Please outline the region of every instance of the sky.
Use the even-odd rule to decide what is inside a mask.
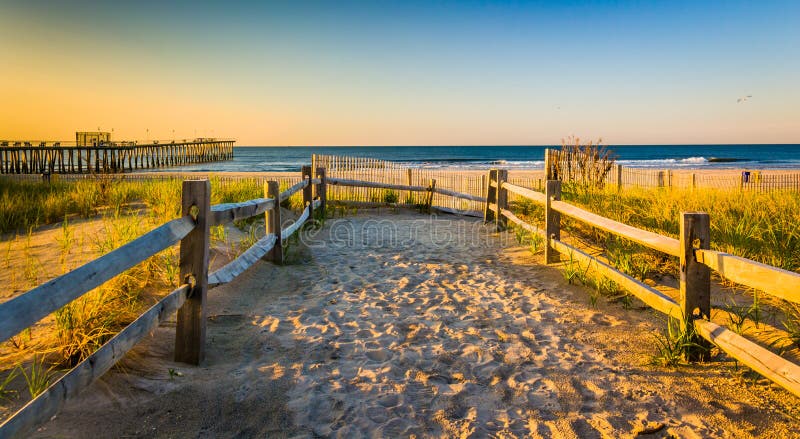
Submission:
[[[534,1],[528,2],[450,1],[287,1],[169,2],[142,0],[136,2],[0,0],[0,139],[71,140],[76,130],[113,131],[114,140],[186,138],[198,136],[236,138],[238,145],[552,145],[572,135],[585,139],[602,138],[605,144],[800,143],[800,1]]]

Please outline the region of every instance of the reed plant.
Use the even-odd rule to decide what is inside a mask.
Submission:
[[[181,179],[137,181],[100,179],[90,178],[73,182],[55,181],[49,185],[36,182],[22,182],[0,177],[0,231],[26,231],[20,236],[9,239],[3,249],[5,268],[11,268],[16,253],[24,256],[19,282],[26,281],[22,288],[35,287],[46,275],[33,250],[32,237],[39,225],[61,222],[60,235],[56,238],[62,272],[67,271],[76,246],[83,246],[82,238],[77,236],[73,217],[93,218],[100,221],[101,231],[90,241],[96,255],[105,254],[131,241],[159,225],[180,215]],[[33,366],[23,372],[33,396],[46,387],[53,371],[47,364],[70,367],[85,359],[139,315],[157,296],[180,284],[178,247],[173,246],[147,259],[58,310],[52,315],[52,324],[27,330],[11,339],[11,346],[33,360]],[[264,196],[262,185],[254,180],[225,181],[212,179],[212,204],[243,201]],[[258,226],[247,223],[247,235],[241,248],[247,248],[255,241]],[[218,227],[215,235],[227,248],[230,244],[223,227]],[[289,202],[290,206],[302,204],[302,194],[296,194]],[[37,332],[36,343],[32,343],[32,330]],[[17,284],[15,269],[10,283]],[[1,382],[4,393],[8,384]],[[18,285],[9,285],[16,291]]]
[[[264,228],[256,224],[250,224],[246,230],[242,239],[238,242],[237,247],[236,257],[237,257],[246,251],[256,243],[264,233]]]
[[[515,236],[516,241],[520,244],[528,247],[532,254],[537,254],[543,249],[544,243],[544,239],[540,234],[532,233],[525,229],[516,225],[512,225],[512,230]]]
[[[161,181],[157,180],[141,183],[142,198],[153,220],[160,222],[171,220],[180,216],[181,212],[181,180],[175,179]]]
[[[581,192],[589,193],[603,188],[607,177],[614,165],[615,159],[610,150],[602,145],[602,139],[595,141],[583,142],[578,138],[573,136],[562,140],[562,146],[560,150],[550,150],[550,159],[551,167],[548,171],[551,177],[569,183]]]
[[[14,398],[18,396],[18,392],[10,387],[11,382],[15,379],[18,374],[18,368],[12,368],[11,370],[7,371],[6,375],[0,382],[0,400],[8,400]]]
[[[384,189],[382,196],[382,200],[384,203],[391,204],[397,203],[399,200],[399,195],[396,191],[388,189]]]
[[[26,382],[31,398],[34,398],[46,390],[49,386],[55,374],[53,366],[47,367],[46,366],[44,357],[35,356],[30,366],[27,370],[21,366],[18,366]]]
[[[172,219],[180,213],[180,180],[175,179],[144,181],[97,179],[90,178],[74,181],[56,181],[49,183],[26,181],[19,181],[6,177],[0,177],[0,233],[19,231],[57,222],[70,215],[77,215],[84,218],[89,218],[98,214],[102,208],[121,210],[134,201],[143,201],[157,219]]]
[[[264,186],[257,179],[229,180],[224,180],[218,177],[212,177],[210,180],[212,191],[211,199],[212,204],[239,202],[264,197]]]
[[[42,183],[22,181],[16,181],[6,177],[0,177],[0,233],[26,230],[32,227],[53,222],[76,210],[68,185],[55,183],[49,186]]]
[[[55,313],[56,330],[54,344],[54,350],[60,359],[59,362],[65,366],[74,366],[92,353],[123,327],[127,322],[132,321],[130,317],[131,305],[123,302],[123,297],[115,295],[111,288],[100,288],[64,306]]]
[[[562,273],[564,278],[570,285],[579,282],[583,285],[588,285],[588,276],[589,266],[582,267],[578,261],[574,259],[573,254],[569,253],[569,259],[563,264]]]
[[[668,191],[637,188],[626,189],[620,192],[608,189],[589,193],[571,189],[567,185],[562,193],[562,199],[604,216],[630,225],[677,238],[679,233],[680,211],[703,211],[709,213],[711,220],[711,247],[715,249],[789,270],[800,270],[800,194],[789,192],[762,193],[704,189],[692,190],[675,189]]]
[[[673,367],[677,366],[683,362],[687,362],[691,359],[698,359],[702,361],[707,358],[709,348],[696,342],[697,336],[693,323],[684,316],[682,320],[671,318],[667,318],[666,328],[662,333],[655,336],[656,342],[656,353],[653,354],[650,360],[650,364],[667,367]]]
[[[304,209],[302,190],[292,195],[287,199],[281,201],[281,207],[292,210],[296,211]],[[280,182],[279,189],[281,193],[285,191],[290,188],[292,184],[288,182]],[[263,195],[259,196],[263,198]]]
[[[793,303],[786,303],[784,311],[785,318],[783,323],[786,331],[785,339],[793,346],[800,349],[800,305]]]
[[[711,248],[792,271],[800,271],[800,194],[793,192],[776,192],[766,193],[732,190],[698,189],[663,189],[629,188],[619,191],[614,187],[588,191],[566,181],[562,186],[562,199],[587,210],[629,225],[675,238],[679,237],[680,211],[703,211],[709,214],[711,222]],[[678,271],[677,259],[563,217],[561,229],[567,231],[570,238],[591,246],[602,248],[605,258],[619,270],[643,281],[661,274],[675,276]],[[737,332],[742,332],[750,321],[757,327],[765,317],[759,293],[752,291],[753,304],[741,305],[730,303],[722,306],[727,312],[728,324]],[[680,334],[675,323],[671,321],[659,341],[659,350],[653,361],[659,364],[674,365],[682,355],[681,351],[695,346],[687,345],[687,334]],[[784,304],[783,336],[780,342],[800,349],[800,309],[792,304]],[[528,222],[541,225],[545,216],[527,202],[514,202],[511,209]],[[567,262],[565,266],[565,278],[574,282],[581,277],[581,270]],[[627,295],[622,298],[623,305],[630,304],[632,297]],[[598,294],[593,294],[589,301],[596,303]]]

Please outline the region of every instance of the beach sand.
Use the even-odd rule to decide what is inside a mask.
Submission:
[[[541,258],[514,244],[508,233],[497,234],[474,219],[443,215],[437,219],[407,211],[384,210],[380,216],[370,212],[329,220],[322,232],[289,249],[286,266],[260,262],[231,283],[209,291],[207,360],[199,368],[171,362],[175,323],[164,325],[126,357],[118,368],[97,382],[36,433],[36,437],[559,437],[798,437],[798,399],[764,380],[748,378],[729,364],[711,363],[674,369],[647,365],[665,321],[650,311],[601,301],[595,309],[589,306],[584,288],[567,285],[558,269],[541,265]]]

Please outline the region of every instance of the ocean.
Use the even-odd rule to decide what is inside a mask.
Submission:
[[[310,164],[312,153],[323,154],[366,157],[392,161],[426,168],[487,169],[494,167],[509,169],[541,169],[543,165],[544,149],[552,146],[404,146],[352,147],[343,146],[339,147],[234,147],[234,160],[160,169],[160,171],[233,172],[268,172],[297,171],[300,166]],[[753,145],[640,145],[608,146],[619,163],[627,167],[669,169],[750,169],[755,170],[778,169],[800,169],[800,144],[757,144]]]

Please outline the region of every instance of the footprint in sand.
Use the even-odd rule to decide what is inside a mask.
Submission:
[[[365,355],[371,360],[379,363],[383,363],[390,360],[393,356],[390,350],[384,349],[376,349],[374,350],[370,350],[366,351]]]

